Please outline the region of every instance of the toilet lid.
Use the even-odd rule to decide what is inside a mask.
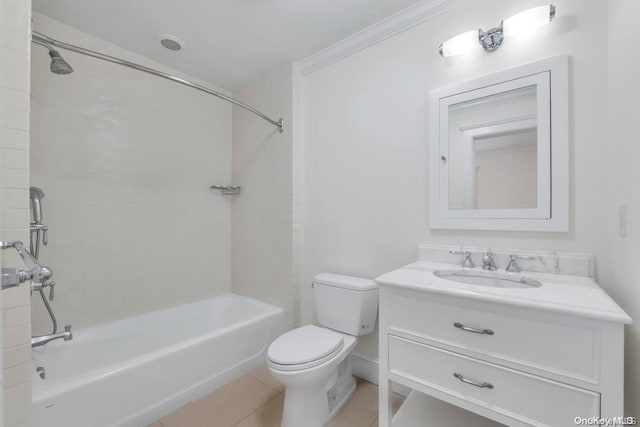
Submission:
[[[273,362],[280,365],[298,365],[307,363],[322,359],[339,350],[344,346],[343,338],[341,334],[330,330],[312,325],[307,325],[288,332],[273,341],[268,350],[268,358]]]

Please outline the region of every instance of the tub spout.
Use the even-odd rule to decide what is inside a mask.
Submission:
[[[51,341],[58,339],[64,339],[64,341],[68,341],[72,339],[73,335],[71,331],[71,325],[65,326],[65,331],[53,334],[40,336],[32,337],[31,342],[31,347],[36,347],[44,345]]]

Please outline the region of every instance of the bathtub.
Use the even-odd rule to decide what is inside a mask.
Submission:
[[[101,325],[74,330],[74,340],[52,342],[33,351],[33,407],[35,427],[141,427],[182,406],[210,392],[237,377],[249,372],[265,362],[267,346],[284,330],[284,318],[282,309],[248,298],[232,294],[226,294],[221,296]],[[35,371],[38,366],[45,367],[45,380],[41,379]]]

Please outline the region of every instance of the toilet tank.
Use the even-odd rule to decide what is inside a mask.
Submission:
[[[357,277],[334,274],[323,273],[315,276],[313,283],[315,305],[319,324],[337,331],[356,336],[365,335],[373,332],[378,310],[378,286],[374,281]]]

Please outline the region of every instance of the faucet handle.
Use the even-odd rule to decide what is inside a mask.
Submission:
[[[55,294],[54,293],[54,288],[56,284],[56,282],[54,281],[50,281],[45,285],[49,286],[50,290],[49,291],[49,301],[53,301],[54,299]]]
[[[516,260],[520,260],[535,259],[535,257],[527,255],[510,254],[510,260],[506,268],[504,269],[508,272],[516,272],[516,273],[521,271],[521,269]]]
[[[66,325],[64,328],[66,332],[70,332],[71,331],[71,327],[73,326],[69,325]]]
[[[465,268],[472,268],[476,267],[472,259],[472,254],[470,251],[456,250],[449,250],[449,253],[453,255],[464,255],[464,259],[462,263],[462,267]]]

